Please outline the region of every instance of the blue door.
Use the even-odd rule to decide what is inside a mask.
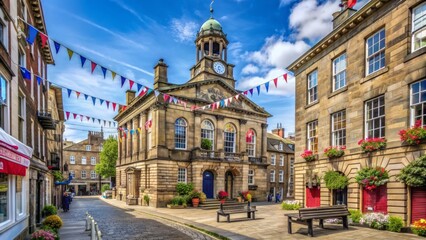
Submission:
[[[205,171],[203,174],[203,191],[206,195],[207,198],[214,198],[214,176],[212,172],[210,171]]]

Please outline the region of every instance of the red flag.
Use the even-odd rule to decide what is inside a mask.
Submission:
[[[152,124],[152,119],[151,119],[147,121],[146,120],[145,126],[145,130],[149,130],[147,129],[151,128]]]
[[[67,121],[69,118],[70,114],[71,113],[67,111],[66,114]]]
[[[91,72],[93,73],[97,65],[96,63],[92,61],[91,64]]]
[[[117,103],[112,102],[114,103],[112,103],[113,109],[113,111],[115,111]]]
[[[147,89],[145,86],[143,90],[142,88],[142,90],[139,94],[139,95],[137,96],[142,97],[147,93]]]
[[[283,77],[286,82],[287,82],[287,73],[283,74]]]
[[[77,100],[79,98],[80,94],[81,93],[76,91]]]
[[[246,141],[247,143],[251,143],[253,141],[254,133],[252,129],[249,129],[246,134]]]
[[[273,79],[275,87],[277,87],[277,84],[278,78],[274,78],[276,79]]]
[[[357,0],[348,0],[347,5],[348,8],[351,8],[356,4]]]
[[[122,106],[121,112],[122,111],[126,110],[127,106]]]
[[[194,105],[195,106],[191,106],[190,110],[193,111],[194,111],[196,106]]]
[[[78,114],[74,113],[73,114],[74,119],[76,119],[77,115]]]
[[[134,84],[134,81],[129,79],[129,83],[130,89],[131,91]]]
[[[169,95],[167,94],[163,94],[164,103],[165,101],[166,103],[169,98]]]
[[[44,34],[40,32],[40,36],[42,45],[42,48],[44,48],[46,44],[48,37]]]

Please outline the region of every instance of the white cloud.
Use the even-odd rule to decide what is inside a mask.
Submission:
[[[238,61],[240,58],[242,54],[242,50],[243,46],[241,42],[231,42],[228,46],[228,54]]]
[[[280,2],[279,7],[283,7],[293,2],[295,0],[280,0]]]
[[[244,90],[250,89],[264,83],[270,81],[269,86],[269,90],[267,94],[264,86],[261,86],[261,94],[276,95],[284,96],[289,97],[293,97],[295,93],[295,78],[287,73],[287,82],[285,82],[282,76],[286,71],[280,68],[274,68],[270,70],[263,76],[256,76],[244,78],[238,82],[238,88]],[[278,77],[277,89],[275,87],[274,83],[272,80]],[[255,89],[256,95],[257,93]]]
[[[190,42],[194,40],[197,32],[197,28],[198,26],[195,22],[186,20],[187,19],[179,19],[173,18],[171,24],[171,28],[174,33],[177,37],[177,40],[181,42]]]
[[[249,64],[247,65],[243,68],[241,72],[242,72],[242,74],[246,75],[250,74],[254,74],[259,72],[259,68],[256,66],[252,64]]]
[[[284,41],[283,37],[272,36],[267,38],[262,48],[258,51],[250,52],[246,53],[248,60],[253,62],[261,66],[266,67],[270,67],[285,68],[293,61],[303,53],[311,47],[301,40],[294,42]]]
[[[147,24],[147,22],[133,9],[122,2],[118,0],[112,0],[112,1],[131,14],[135,17],[141,22],[145,24]]]
[[[332,14],[337,11],[340,10],[339,6],[340,0],[328,0],[324,2],[317,0],[304,0],[294,6],[294,7],[289,18],[290,22],[289,23],[290,27],[295,31],[297,39],[307,39],[310,41],[314,41],[324,36],[332,30]]]

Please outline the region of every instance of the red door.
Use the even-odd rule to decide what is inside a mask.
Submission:
[[[417,188],[411,188],[411,221],[412,223],[417,220],[422,219],[426,219],[426,189],[424,186],[423,188],[419,187]]]
[[[306,198],[307,196],[306,203],[306,207],[319,207],[320,205],[320,188],[316,187],[311,187],[313,188],[306,188]]]
[[[386,185],[382,185],[382,186],[375,188],[377,189],[371,190],[363,189],[363,212],[378,212],[387,213],[387,189]]]

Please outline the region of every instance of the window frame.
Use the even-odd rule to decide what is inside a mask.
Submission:
[[[331,146],[346,146],[346,109],[339,111],[332,114],[331,115]],[[341,117],[342,113],[344,115],[344,119],[340,121],[340,122],[344,123],[344,127],[337,129],[335,129],[335,121],[336,121],[335,117]],[[339,139],[344,139],[344,144],[335,144],[339,142]],[[339,134],[344,134],[344,138],[341,137],[337,138],[335,136]]]
[[[410,84],[410,125],[413,126],[418,118],[419,117],[422,122],[422,126],[426,126],[425,124],[426,122],[426,112],[422,110],[426,107],[426,98],[424,102],[421,100],[423,92],[425,95],[426,93],[426,78],[425,78]],[[420,106],[421,113],[418,116],[416,113],[416,106]],[[415,84],[418,84],[418,92],[414,93],[413,94],[413,89]],[[415,104],[414,102],[414,95],[418,95],[418,100]],[[425,83],[423,87],[422,86],[423,81]]]
[[[208,119],[206,119],[202,121],[201,126],[201,140],[203,139],[207,139],[211,141],[212,142],[212,146],[211,150],[214,150],[215,148],[215,127],[213,123],[213,122]],[[209,122],[207,123],[211,124],[212,129],[210,129],[204,128],[206,122]],[[212,136],[209,136],[210,135]]]
[[[13,198],[14,186],[13,184],[14,182],[12,178],[13,175],[2,173],[0,173],[1,174],[5,175],[7,179],[7,198],[6,196],[7,202],[7,218],[5,221],[1,222],[0,223],[0,229],[4,229],[11,224],[13,224],[13,215],[15,212],[13,208]]]
[[[70,163],[71,165],[75,165],[76,164],[75,157],[76,156],[71,155],[70,158]]]
[[[284,166],[284,155],[280,155],[280,162],[279,166],[282,166],[280,167]]]
[[[426,44],[416,49],[415,50],[415,45],[414,38],[415,34],[419,32],[422,32],[422,30],[426,32],[426,22],[425,20],[425,24],[417,29],[415,29],[415,10],[421,8],[421,7],[425,7],[426,9],[426,2],[423,2],[412,9],[411,18],[412,18],[411,21],[412,26],[411,31],[412,36],[411,37],[411,44],[412,44],[411,48],[411,52],[414,52],[426,47]],[[426,16],[425,17],[426,19]]]
[[[183,168],[179,167],[178,170],[177,182],[180,183],[187,183],[187,168]],[[183,174],[184,174],[183,176],[181,175],[182,173],[181,169],[182,171],[183,169]],[[182,182],[182,177],[184,177],[183,181]]]
[[[318,102],[318,69],[316,69],[314,70],[308,74],[307,79],[307,100],[308,105],[313,103]],[[315,82],[315,85],[312,86],[313,83],[310,82],[314,81],[310,78],[315,74],[316,78],[314,82]],[[313,90],[313,93],[311,93],[311,90]],[[311,99],[311,98],[313,98],[312,102]]]
[[[1,127],[7,132],[9,132],[10,122],[10,111],[9,104],[10,100],[9,81],[4,77],[0,73],[0,100],[1,98],[0,105],[0,127]],[[3,91],[5,95],[5,99],[3,100],[1,95],[3,94]],[[5,88],[4,90],[2,89]]]
[[[365,60],[366,58],[365,75],[367,76],[372,74],[386,67],[386,31],[384,27],[375,32],[365,40]],[[378,33],[379,37],[379,44],[381,40],[380,38],[380,34],[383,30],[384,34],[384,47],[379,49],[375,52],[374,52],[370,55],[368,55],[369,44],[368,43],[369,39],[373,39]],[[375,70],[371,72],[369,72],[369,58],[375,57],[382,53],[383,51],[384,65]],[[373,45],[374,47],[374,42]]]
[[[255,174],[254,169],[249,169],[248,172],[248,185],[254,185],[255,183]]]
[[[85,147],[86,151],[91,151],[91,145],[86,145]]]
[[[364,138],[384,138],[386,135],[386,104],[384,95],[380,95],[380,96],[375,97],[364,102]],[[369,110],[367,104],[375,100],[380,100],[378,99],[383,98],[383,115],[379,115],[378,117],[374,117],[370,119],[368,117],[368,112]],[[382,118],[383,118],[383,124],[385,125],[378,127],[380,128],[375,128],[373,123],[373,129],[372,127],[373,135],[371,136],[369,135],[369,131],[370,131],[368,123],[369,121],[373,121]],[[374,131],[375,129],[379,129],[381,134],[381,132],[382,127],[384,133],[379,136],[374,136]],[[378,102],[378,107],[375,109],[379,109],[378,111],[380,111],[380,107],[381,107]]]
[[[187,142],[188,138],[187,136],[188,128],[188,124],[186,120],[182,117],[178,118],[177,118],[174,125],[174,141],[175,149],[178,150],[186,150],[187,148]],[[183,133],[183,135],[178,135],[180,134],[178,133]],[[182,130],[183,128],[183,132]],[[183,144],[183,148],[182,146]]]
[[[81,170],[81,179],[86,179],[87,177],[87,175],[86,170]]]
[[[90,173],[90,179],[97,179],[97,175],[95,170],[91,170]]]
[[[96,157],[93,157],[92,155],[91,160],[91,165],[96,165]]]
[[[224,136],[224,152],[227,153],[235,153],[236,151],[236,147],[237,131],[236,127],[231,123],[227,123],[226,125],[225,123]],[[228,136],[228,139],[231,135],[232,133],[233,139],[232,146],[226,146],[228,145],[225,143],[230,143],[229,139],[228,141],[227,138]],[[227,126],[231,126],[233,130],[233,132],[228,131]],[[227,151],[228,148],[228,150],[232,147],[232,151]]]
[[[279,183],[283,183],[284,181],[284,170],[279,170]]]
[[[87,165],[87,160],[86,156],[82,156],[81,159],[81,164],[83,165]],[[84,163],[83,161],[84,159]]]
[[[307,123],[306,126],[307,148],[305,148],[313,152],[313,154],[317,154],[318,152],[318,146],[319,142],[318,135],[318,120],[314,120],[312,121]],[[316,128],[312,130],[311,129],[311,124],[314,124]],[[315,136],[311,136],[310,134],[314,131],[315,131]],[[311,140],[315,140],[316,138],[316,143],[315,142],[312,144]],[[316,144],[316,148],[317,149],[313,149],[310,147],[313,146],[315,147]]]
[[[337,91],[347,86],[347,76],[346,72],[347,66],[347,56],[346,52],[344,52],[333,59],[332,64],[332,76],[333,80],[332,85],[333,92]],[[344,85],[342,85],[338,88],[336,88],[336,78],[338,75],[339,77],[341,73],[344,73]],[[336,61],[340,61],[338,62],[344,61],[344,69],[339,71],[340,72],[336,72]],[[342,82],[341,78],[340,80],[339,78],[339,83]],[[341,59],[344,55],[344,59],[343,60]]]
[[[22,143],[26,144],[26,132],[27,128],[26,123],[26,99],[24,95],[19,91],[18,98],[18,141],[19,139]]]
[[[275,154],[271,154],[271,166],[275,166],[276,164],[276,155]]]
[[[275,183],[275,174],[276,176],[275,170],[271,170],[270,173],[270,181],[271,183]]]
[[[246,148],[247,156],[250,157],[255,157],[256,155],[256,131],[255,133],[254,129],[250,129],[247,131],[252,131],[253,133],[252,141],[251,142],[247,142],[246,140]]]
[[[0,37],[0,41],[7,53],[8,52],[9,54],[9,22],[4,13],[5,10],[2,7],[0,10],[0,24],[2,27],[2,29]]]

